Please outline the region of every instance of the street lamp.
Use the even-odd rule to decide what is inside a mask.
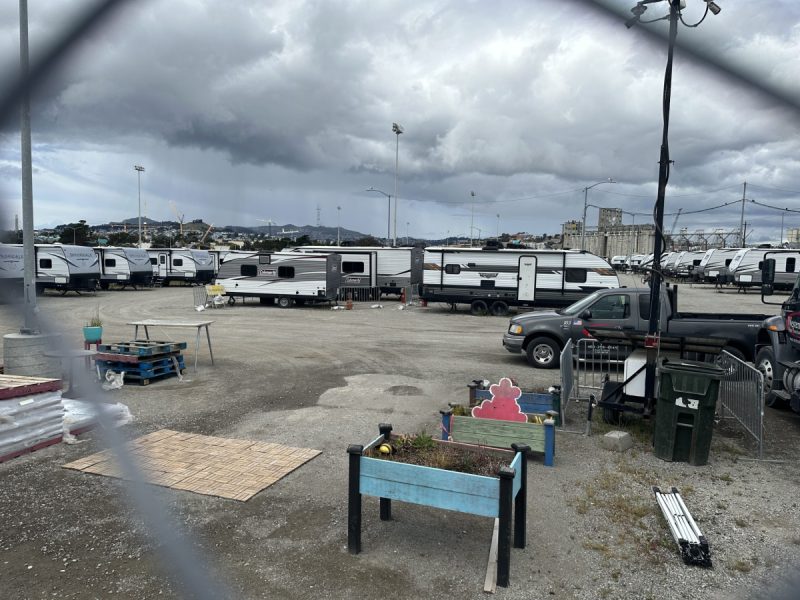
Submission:
[[[340,216],[341,206],[337,206],[337,246],[341,245],[340,244]]]
[[[500,213],[496,214],[497,220],[497,238],[499,242],[500,236]]]
[[[410,223],[408,222],[406,222],[406,246],[410,245],[409,244],[409,227]]]
[[[145,171],[144,167],[139,165],[134,165],[134,169],[137,171],[138,191],[138,245],[140,249],[142,246],[142,232],[141,209],[141,188],[140,179],[141,173]]]
[[[385,192],[381,190],[370,187],[365,191],[370,191],[377,192],[384,195],[388,200],[387,228],[387,245],[390,245],[391,241],[390,235],[391,231],[391,203],[392,195]]]
[[[585,250],[585,241],[586,219],[588,196],[588,190],[598,185],[609,183],[617,183],[613,178],[608,178],[607,180],[601,181],[593,184],[584,188],[584,203],[582,224],[581,237],[581,251]]]
[[[397,215],[398,193],[397,191],[398,179],[399,149],[399,138],[400,134],[404,133],[404,128],[400,125],[396,123],[392,123],[392,130],[396,135],[396,155],[394,197],[395,197],[394,214],[393,241],[393,245],[396,246],[397,238]]]
[[[474,221],[474,199],[476,195],[474,191],[470,191],[471,201],[471,216],[470,231],[469,235],[470,239],[470,247],[474,246],[473,245]]]

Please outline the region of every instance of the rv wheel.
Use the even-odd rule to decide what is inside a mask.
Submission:
[[[482,300],[475,300],[471,303],[470,310],[472,315],[477,316],[484,316],[488,313],[488,308],[486,302]]]
[[[109,288],[109,282],[107,281],[101,281],[99,284],[100,289],[104,290],[108,290]]]
[[[508,313],[508,306],[505,302],[501,301],[496,301],[491,304],[491,314],[495,316],[506,316]]]
[[[277,302],[279,307],[284,308],[288,308],[292,306],[293,301],[290,297],[283,296],[279,298]]]

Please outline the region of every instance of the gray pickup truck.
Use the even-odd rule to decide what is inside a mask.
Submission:
[[[591,336],[586,327],[610,328],[644,334],[648,329],[650,288],[619,288],[598,291],[559,311],[529,312],[513,317],[503,338],[503,346],[511,353],[524,352],[531,366],[545,369],[558,367],[560,353],[569,338],[574,342]],[[677,287],[662,288],[660,313],[663,333],[680,336],[721,338],[726,340],[725,350],[742,360],[753,361],[757,336],[763,321],[769,315],[684,313],[677,312]]]

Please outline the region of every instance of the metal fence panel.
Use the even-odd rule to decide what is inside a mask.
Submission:
[[[345,301],[350,300],[354,302],[376,302],[380,300],[381,296],[381,291],[379,287],[339,287],[337,295],[337,301]]]
[[[607,381],[615,381],[620,382],[624,380],[624,360],[629,352],[629,348],[615,345],[602,344],[596,340],[588,338],[578,340],[573,356],[575,374],[574,378],[575,400],[588,400],[592,393],[599,398],[603,385]]]
[[[571,338],[567,342],[561,352],[560,357],[561,402],[561,419],[562,427],[564,426],[566,413],[568,404],[573,392],[574,386],[573,351],[573,346]]]
[[[718,401],[720,415],[725,418],[727,413],[737,420],[744,429],[755,438],[758,448],[758,457],[762,458],[764,432],[763,428],[764,408],[763,391],[764,387],[763,374],[755,367],[738,359],[730,353],[723,351],[721,356],[717,359],[716,363],[727,371],[720,383]]]

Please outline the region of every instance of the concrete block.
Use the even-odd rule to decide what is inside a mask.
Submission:
[[[622,431],[611,431],[604,435],[602,439],[602,446],[606,449],[618,452],[623,452],[629,449],[633,446],[633,442],[629,433]]]

